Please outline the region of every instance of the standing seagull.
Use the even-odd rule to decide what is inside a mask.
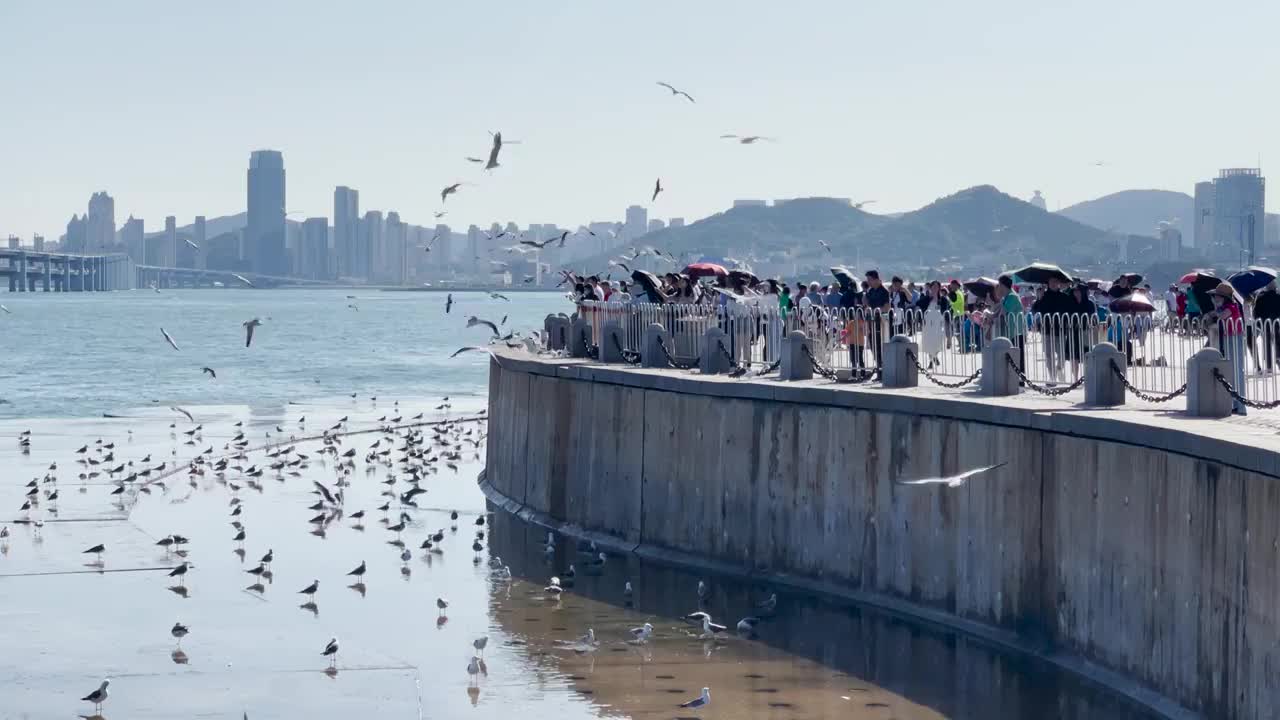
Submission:
[[[171,630],[171,635],[178,640],[178,644],[180,648],[182,638],[189,634],[189,628],[177,621]]]
[[[251,343],[254,333],[254,329],[262,324],[259,318],[256,317],[243,323],[246,332],[245,347],[249,347]]]
[[[473,640],[473,647],[482,657],[488,641],[488,636],[482,636]]]
[[[337,655],[339,648],[338,639],[334,636],[327,644],[322,652],[322,656],[326,656],[330,658],[330,667],[336,666],[337,659]]]
[[[98,688],[86,696],[81,701],[94,703],[95,709],[95,715],[101,712],[101,705],[105,702],[108,697],[108,693],[107,689],[110,683],[110,679],[104,679]]]
[[[904,485],[914,485],[943,484],[951,488],[960,487],[971,477],[997,469],[1006,465],[1007,461],[996,464],[973,469],[948,477],[938,477],[913,480],[895,480],[896,483]]]
[[[693,709],[705,707],[710,704],[710,697],[709,688],[704,687],[699,697],[681,704],[680,707]]]
[[[161,327],[160,329],[163,336],[166,342],[176,351],[180,349],[172,337]]]
[[[660,192],[661,192],[665,189],[661,185],[661,181],[659,177],[655,183],[651,201],[656,201],[656,198]]]
[[[355,577],[359,583],[366,572],[366,564],[363,560],[358,567],[346,574],[349,576]]]
[[[691,102],[696,104],[696,101],[688,93],[678,89],[667,83],[659,81],[656,84],[670,90],[673,96],[683,96]]]
[[[438,597],[436,601],[437,607],[440,615],[443,615],[447,609],[449,604],[448,601],[442,598]]]
[[[85,550],[82,554],[95,554],[99,562],[101,562],[102,553],[105,552],[105,546],[102,544],[98,544]]]
[[[318,580],[313,580],[313,583],[297,593],[309,596],[309,600],[314,601],[314,596],[318,589]]]

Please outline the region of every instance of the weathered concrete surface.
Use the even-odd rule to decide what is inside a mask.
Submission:
[[[1210,717],[1268,718],[1277,702],[1277,610],[1280,495],[1275,448],[1249,437],[1233,442],[1229,424],[1205,432],[1181,418],[1078,409],[1018,399],[840,388],[812,383],[736,382],[716,377],[504,358],[491,399],[489,483],[533,511],[642,546],[691,553],[746,571],[789,574],[927,608],[938,615],[1007,632],[1071,663],[1109,669]],[[1003,461],[1008,467],[953,490],[899,486],[892,480],[945,473]],[[519,393],[521,375],[528,380],[527,423],[502,395],[509,386]]]

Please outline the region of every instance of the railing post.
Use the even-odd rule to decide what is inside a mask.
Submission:
[[[568,329],[569,321],[564,315],[553,315],[546,318],[545,325],[548,337],[547,345],[548,349],[554,351],[567,349],[568,339]]]
[[[591,342],[592,328],[591,321],[579,315],[574,318],[570,326],[569,349],[570,358],[584,358],[589,357],[589,346]]]
[[[780,371],[780,379],[786,381],[810,380],[813,376],[813,367],[807,350],[811,352],[811,346],[808,338],[803,331],[796,330],[789,333],[782,341]]]
[[[728,346],[726,333],[720,328],[712,325],[704,333],[702,351],[699,364],[699,369],[702,374],[719,374],[727,372],[730,368],[726,355]]]
[[[893,336],[883,349],[883,366],[881,379],[883,387],[900,388],[914,387],[918,386],[918,367],[916,361],[918,354],[918,345],[907,336],[902,334]]]
[[[614,319],[605,322],[602,326],[601,337],[598,344],[599,350],[599,360],[603,363],[625,363],[621,350],[624,346],[624,332],[621,324],[618,320]]]
[[[1018,376],[1009,365],[1010,360],[1016,361],[1016,353],[1011,341],[1005,337],[997,337],[984,347],[982,357],[982,370],[980,378],[980,393],[986,396],[1006,396],[1017,395],[1020,391]]]
[[[1189,415],[1197,417],[1220,418],[1230,416],[1232,409],[1232,400],[1226,389],[1221,386],[1213,375],[1215,369],[1225,377],[1232,378],[1232,371],[1230,363],[1217,349],[1205,348],[1195,353],[1187,362],[1187,377],[1186,410]]]
[[[1126,398],[1126,390],[1124,384],[1112,368],[1113,362],[1122,375],[1127,369],[1126,356],[1111,343],[1103,342],[1093,346],[1086,354],[1084,371],[1085,383],[1085,404],[1091,406],[1107,407],[1124,405]]]
[[[663,344],[668,344],[670,335],[660,323],[652,323],[645,329],[641,352],[641,366],[647,368],[666,368],[670,367],[666,354],[662,348]]]

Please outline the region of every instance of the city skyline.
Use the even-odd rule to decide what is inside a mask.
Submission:
[[[10,116],[0,190],[0,234],[54,234],[90,193],[108,186],[118,199],[117,217],[236,213],[243,191],[235,186],[247,148],[274,147],[290,157],[291,210],[306,218],[329,213],[333,183],[346,182],[419,224],[440,207],[439,188],[458,181],[472,182],[443,204],[455,226],[487,222],[494,217],[567,225],[647,200],[655,176],[666,188],[653,210],[665,216],[704,217],[740,197],[835,196],[877,200],[880,213],[912,209],[959,188],[990,183],[1022,198],[1042,189],[1053,209],[1127,187],[1186,190],[1223,167],[1255,167],[1280,153],[1269,119],[1275,104],[1265,96],[1246,113],[1231,109],[1280,69],[1263,30],[1280,18],[1276,7],[1230,1],[1208,13],[1188,2],[1118,7],[1093,0],[1062,10],[1000,0],[957,6],[855,7],[825,2],[791,13],[763,3],[652,4],[634,8],[575,3],[553,9],[516,6],[496,15],[481,8],[374,6],[355,13],[294,2],[181,9],[145,0],[122,7],[74,2],[77,23],[66,23],[64,8],[17,0],[0,9],[12,40],[0,48],[0,62],[18,71],[0,77],[0,87],[16,106],[41,109]],[[504,149],[500,166],[487,173],[463,159],[486,151],[491,129],[523,142]],[[480,28],[511,40],[478,55],[466,30]],[[749,133],[777,136],[778,142],[745,146],[717,139],[721,133]],[[190,53],[189,45],[236,37],[229,53]],[[395,112],[379,112],[341,95],[396,99]],[[619,53],[617,28],[646,45],[646,53]],[[1168,38],[1198,38],[1197,53],[1171,53]],[[658,79],[691,91],[697,104],[669,96]],[[578,39],[569,47],[546,46],[550,33]],[[43,37],[60,37],[60,52],[44,52]],[[424,26],[437,39],[422,44]]]

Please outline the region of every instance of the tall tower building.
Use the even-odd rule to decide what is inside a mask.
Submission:
[[[157,264],[166,267],[176,267],[178,254],[178,240],[176,226],[176,217],[171,215],[165,218],[165,229],[161,240],[159,260]]]
[[[96,253],[105,253],[115,245],[115,238],[116,226],[114,218],[114,200],[103,190],[93,194],[89,201],[86,219],[86,240],[89,252]]]
[[[453,241],[451,228],[446,224],[437,224],[432,235],[435,240],[428,240],[431,244],[430,256],[432,264],[436,266],[441,274],[447,273],[447,266],[453,261]]]
[[[282,153],[272,150],[261,150],[251,153],[250,164],[247,174],[247,221],[245,237],[251,264],[255,272],[271,275],[289,275],[289,270],[285,248],[285,203],[286,197],[285,174]]]
[[[144,220],[130,216],[121,228],[120,233],[121,241],[128,256],[136,264],[146,264]]]
[[[634,239],[646,233],[648,224],[647,211],[644,207],[633,205],[626,209],[625,214],[624,233],[627,239]]]
[[[84,254],[87,250],[87,218],[81,218],[78,214],[74,214],[67,226],[62,248],[64,252],[79,254]]]
[[[299,272],[301,277],[318,280],[328,278],[328,219],[324,217],[307,218],[302,224],[299,251]]]
[[[401,220],[398,212],[389,211],[386,216],[381,267],[381,281],[404,285],[407,278],[407,259],[406,255],[407,237],[407,227]]]
[[[359,192],[346,186],[337,186],[334,192],[333,250],[336,260],[336,273],[338,277],[352,277],[355,264],[355,250],[360,219],[359,208]]]
[[[1047,210],[1047,203],[1040,190],[1034,190],[1034,196],[1029,201],[1030,204],[1042,210]]]
[[[381,244],[383,240],[383,214],[379,211],[367,211],[361,220],[358,228],[353,270],[353,277],[368,280],[373,277],[372,270],[373,249]]]
[[[1249,168],[1222,169],[1214,182],[1214,244],[1210,257],[1243,267],[1253,263],[1263,242],[1265,215],[1265,181],[1259,169]]]
[[[479,271],[479,263],[481,262],[482,232],[479,227],[473,224],[468,227],[465,254],[462,260],[462,266],[468,269],[468,272],[473,275]]]
[[[207,238],[206,223],[206,216],[196,216],[193,225],[193,241],[198,248],[195,255],[194,268],[203,269],[207,268],[207,250],[205,246]]]
[[[1204,250],[1212,246],[1214,235],[1215,186],[1211,180],[1195,183],[1194,198],[1194,211],[1192,239],[1192,246]]]

